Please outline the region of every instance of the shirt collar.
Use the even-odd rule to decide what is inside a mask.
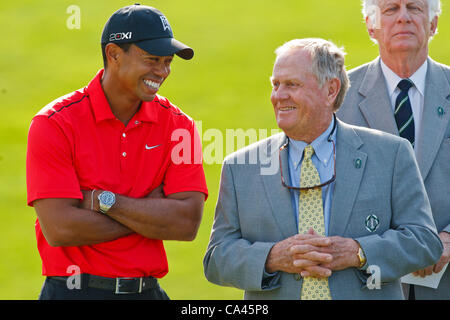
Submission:
[[[109,104],[104,93],[104,91],[101,84],[101,80],[104,73],[104,69],[100,69],[94,78],[90,82],[87,87],[86,90],[89,96],[95,119],[97,123],[104,120],[108,120],[116,118],[112,112]],[[158,106],[159,97],[158,96],[152,101],[143,101],[137,113],[133,118],[138,121],[147,122],[157,122],[158,116],[157,112]]]
[[[385,78],[388,90],[389,96],[392,96],[396,89],[398,84],[402,79],[393,71],[380,59],[381,63],[381,68]],[[424,96],[426,75],[428,64],[427,59],[421,66],[409,79],[414,83],[415,88],[420,92],[422,96]]]
[[[328,128],[317,138],[310,144],[314,149],[314,154],[322,164],[326,167],[329,165],[333,152],[333,145],[328,141],[328,137],[333,129],[335,119],[333,117]],[[296,170],[300,164],[303,157],[303,153],[304,149],[308,144],[305,142],[292,139],[288,137],[289,141],[289,157],[291,161],[294,165]],[[331,140],[336,141],[336,131],[335,129],[331,136]]]
[[[158,111],[160,107],[158,102],[160,98],[156,95],[154,99],[151,101],[143,101],[140,107],[140,108],[136,114],[136,119],[143,122],[157,122],[158,118],[158,114],[157,109]]]

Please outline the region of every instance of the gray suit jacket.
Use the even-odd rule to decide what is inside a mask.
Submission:
[[[366,286],[368,274],[354,268],[333,272],[329,280],[332,299],[403,299],[399,278],[405,274],[436,262],[442,253],[442,245],[436,233],[429,204],[411,146],[404,139],[369,129],[350,126],[338,120],[336,147],[336,177],[328,236],[337,235],[357,239],[366,253],[368,264],[379,266],[381,289],[370,289]],[[290,193],[282,184],[279,170],[270,175],[261,174],[269,163],[278,165],[279,154],[283,163],[284,177],[289,182],[287,151],[278,149],[286,142],[286,136],[281,133],[236,152],[225,159],[223,166],[215,218],[210,240],[204,260],[205,275],[210,282],[225,286],[231,286],[245,290],[245,299],[299,299],[302,279],[297,275],[280,272],[269,281],[263,277],[266,258],[272,246],[277,242],[297,234],[297,228]],[[373,232],[367,230],[365,220],[369,215],[376,215],[379,220],[378,228]],[[254,159],[255,154],[259,155],[258,160],[249,165],[249,159]],[[239,164],[239,160],[247,160],[246,164]]]
[[[429,57],[427,70],[422,125],[422,133],[420,137],[416,137],[416,147],[418,147],[417,161],[430,202],[434,219],[438,232],[446,231],[450,233],[450,67],[435,62]],[[394,117],[379,59],[378,58],[372,62],[352,70],[349,74],[352,86],[347,95],[343,105],[337,113],[338,117],[348,123],[380,130],[398,135],[398,131]],[[450,268],[448,268],[437,290],[419,286],[415,287],[416,299],[450,299]]]

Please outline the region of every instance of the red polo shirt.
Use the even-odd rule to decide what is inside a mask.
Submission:
[[[100,70],[88,86],[54,101],[42,109],[32,120],[28,138],[27,163],[27,204],[32,206],[34,200],[45,198],[71,198],[82,199],[81,190],[100,189],[135,198],[144,197],[163,182],[165,195],[188,191],[208,192],[202,165],[200,140],[193,120],[162,96],[156,96],[152,102],[143,102],[139,110],[126,126],[113,115],[100,83],[104,70]],[[112,241],[93,245],[74,247],[51,247],[44,238],[38,218],[35,225],[38,249],[43,263],[43,276],[68,276],[68,266],[75,265],[84,273],[108,277],[131,276],[136,277],[147,276],[162,277],[169,271],[162,240],[149,239],[135,233]]]

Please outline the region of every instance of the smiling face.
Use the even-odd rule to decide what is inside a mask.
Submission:
[[[334,84],[330,82],[321,86],[316,77],[311,70],[312,60],[310,54],[305,50],[298,49],[288,51],[277,57],[271,78],[272,86],[271,101],[273,105],[277,123],[280,128],[292,139],[304,141],[310,143],[324,131],[328,127],[333,113],[332,108],[336,94]]]
[[[115,77],[122,90],[130,97],[130,100],[135,99],[142,101],[152,101],[162,84],[169,75],[171,71],[170,66],[174,56],[158,56],[152,55],[132,44],[127,52],[122,50],[116,62],[115,69]]]
[[[428,42],[430,37],[434,35],[437,27],[437,17],[429,21],[428,0],[379,0],[379,26],[375,25],[368,19],[366,19],[367,28],[370,36],[378,42],[380,50],[380,54],[385,56],[403,52],[428,56]]]

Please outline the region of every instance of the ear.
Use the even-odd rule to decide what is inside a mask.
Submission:
[[[432,20],[430,24],[430,35],[431,37],[435,35],[437,30],[438,20],[438,16],[435,16]]]
[[[121,56],[123,52],[120,47],[115,44],[111,43],[110,43],[106,45],[105,50],[105,54],[107,59],[108,67],[111,66],[116,66],[120,61]]]
[[[339,94],[341,87],[341,83],[339,79],[337,78],[333,78],[327,82],[327,86],[328,90],[327,95],[327,99],[330,106],[334,106],[334,104],[338,94]]]
[[[365,20],[366,21],[366,25],[368,33],[371,38],[374,38],[375,36],[375,30],[374,25],[370,19],[368,15]]]

